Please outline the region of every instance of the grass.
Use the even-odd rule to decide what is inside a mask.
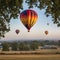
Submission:
[[[2,51],[2,53],[6,53],[6,55],[2,55],[4,54],[0,55],[0,60],[60,60],[60,50],[59,48],[58,50],[54,49],[56,50],[52,49],[54,50],[49,49],[45,49],[37,51],[37,52],[41,54],[37,55],[39,54],[35,55],[33,54],[26,54],[22,55],[17,53],[25,52],[27,51]],[[9,55],[11,53],[16,53],[13,55]],[[59,53],[59,54],[55,54],[58,53]],[[29,52],[28,50],[27,52]],[[0,53],[1,53],[1,52],[0,51]],[[8,53],[8,56],[7,54]]]
[[[0,55],[0,60],[60,60],[60,55]]]

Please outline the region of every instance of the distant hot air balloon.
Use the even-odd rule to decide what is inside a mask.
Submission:
[[[16,29],[15,33],[16,32],[17,35],[20,31],[19,30],[19,29]]]
[[[46,36],[48,33],[47,29],[45,32]]]
[[[28,30],[28,32],[29,32],[31,28],[36,22],[38,17],[37,13],[33,10],[27,10],[23,11],[20,15],[20,18],[23,24]]]

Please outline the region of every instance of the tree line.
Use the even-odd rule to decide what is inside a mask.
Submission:
[[[1,50],[6,51],[10,51],[8,50],[17,51],[28,51],[35,50],[39,48],[39,46],[50,45],[55,45],[60,46],[60,40],[58,41],[51,41],[45,40],[47,41],[30,41],[18,42],[11,42],[13,43],[9,42],[4,42],[0,45],[4,48]]]

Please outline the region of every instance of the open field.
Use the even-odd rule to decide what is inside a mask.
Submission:
[[[60,60],[60,55],[56,55],[58,54],[54,55],[0,55],[0,60]]]
[[[1,55],[6,54],[7,56],[7,54],[11,55],[18,54],[16,55],[25,54],[60,54],[60,49],[39,49],[41,50],[31,51],[0,51],[0,54],[3,54]]]
[[[32,51],[0,51],[0,60],[60,60],[60,49],[42,49],[44,50]]]

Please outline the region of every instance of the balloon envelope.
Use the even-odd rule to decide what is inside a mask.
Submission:
[[[20,31],[18,29],[14,32],[16,32],[17,35]]]
[[[38,17],[37,13],[33,10],[27,10],[23,11],[20,15],[20,18],[23,24],[28,30],[28,32],[29,32],[31,28],[36,22]]]
[[[46,36],[48,33],[48,31],[45,31]]]

